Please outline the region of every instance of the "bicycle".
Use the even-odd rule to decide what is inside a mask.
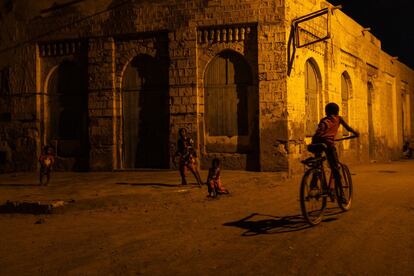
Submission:
[[[343,163],[339,162],[341,177],[340,184],[336,183],[332,172],[330,173],[329,182],[327,182],[324,165],[324,161],[326,160],[326,156],[322,156],[322,154],[327,148],[326,144],[321,143],[319,144],[312,144],[308,146],[308,151],[314,153],[314,156],[301,161],[308,168],[303,175],[300,187],[300,203],[302,214],[306,221],[312,225],[318,225],[322,220],[327,204],[327,198],[329,197],[332,202],[337,201],[339,207],[344,211],[348,211],[351,208],[353,188],[351,174],[348,167]],[[351,136],[335,140],[336,141],[346,140],[355,138],[358,136]]]

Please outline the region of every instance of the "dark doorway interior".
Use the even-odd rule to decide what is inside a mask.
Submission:
[[[49,82],[49,121],[50,125],[49,138],[50,142],[56,146],[57,156],[62,158],[62,164],[60,164],[64,169],[83,170],[87,170],[89,165],[89,148],[88,125],[88,99],[86,75],[87,77],[86,66],[82,66],[78,63],[73,61],[64,61],[59,66],[52,76]],[[65,158],[67,162],[64,162]]]
[[[169,134],[169,116],[168,93],[168,66],[163,60],[146,55],[137,55],[130,63],[126,69],[123,80],[122,98],[123,108],[123,169],[140,168],[168,168],[169,164],[169,152],[168,148]]]

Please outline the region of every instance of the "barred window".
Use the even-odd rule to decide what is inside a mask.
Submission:
[[[319,111],[320,109],[320,83],[319,72],[316,63],[311,59],[306,62],[305,69],[305,133],[308,137],[313,135],[317,127],[320,117]]]
[[[341,115],[344,119],[345,121],[349,123],[350,116],[349,115],[349,102],[351,90],[351,83],[350,78],[347,72],[344,72],[341,76],[341,97],[342,101],[341,108]],[[344,127],[342,132],[343,136],[347,136],[349,135],[349,131],[347,131]]]
[[[409,139],[410,135],[411,123],[410,113],[411,115],[410,102],[410,97],[409,93],[405,90],[401,90],[401,104],[402,110],[401,108],[402,114],[402,132],[404,141]]]

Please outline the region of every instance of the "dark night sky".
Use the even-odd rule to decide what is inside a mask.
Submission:
[[[342,5],[342,11],[365,27],[371,27],[371,32],[382,41],[382,49],[393,56],[398,56],[400,61],[414,69],[414,0],[327,0],[334,5]]]

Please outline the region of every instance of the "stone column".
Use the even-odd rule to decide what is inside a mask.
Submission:
[[[196,64],[196,31],[189,30],[188,28],[180,28],[169,34],[169,45],[170,67],[169,71],[170,101],[170,144],[171,152],[170,157],[174,157],[179,128],[186,128],[193,139],[196,147],[199,148],[198,117],[198,106],[196,81],[197,77]]]
[[[259,85],[259,105],[260,113],[259,117],[260,133],[260,165],[261,171],[288,171],[288,135],[287,112],[287,99],[286,66],[285,33],[283,26],[279,26],[263,24],[259,24],[258,29],[258,44],[260,45],[258,55],[259,73],[258,71]]]
[[[112,170],[114,167],[116,151],[115,148],[115,117],[116,113],[115,102],[115,79],[114,60],[115,46],[113,38],[98,38],[89,40],[88,62],[89,86],[88,85],[89,99],[88,105],[89,113],[89,129],[90,151],[90,170]]]

